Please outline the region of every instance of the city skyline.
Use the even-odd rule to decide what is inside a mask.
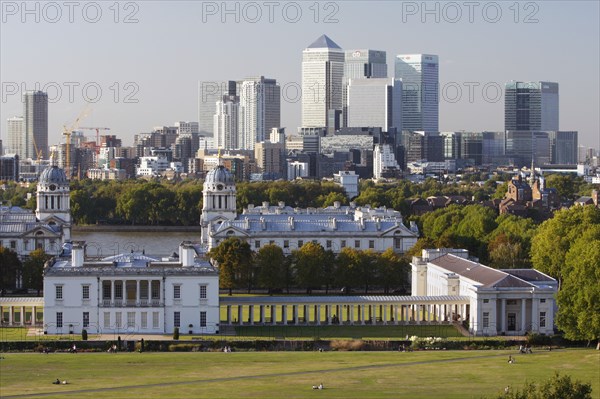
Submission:
[[[318,24],[313,21],[309,4],[303,5],[303,19],[293,24],[275,12],[274,22],[263,20],[253,24],[242,14],[238,23],[232,16],[205,14],[199,4],[179,3],[167,8],[153,2],[137,4],[136,24],[114,23],[110,9],[104,9],[104,18],[94,25],[81,19],[81,14],[72,24],[67,20],[53,24],[42,19],[37,23],[31,18],[23,22],[20,16],[3,15],[0,69],[2,73],[1,138],[7,140],[7,118],[21,114],[21,88],[35,89],[35,81],[48,88],[49,100],[49,144],[63,142],[61,126],[71,124],[84,106],[82,87],[88,88],[88,97],[93,97],[95,86],[102,88],[102,95],[85,121],[85,125],[108,126],[126,145],[132,143],[134,134],[150,130],[152,126],[183,120],[196,121],[198,117],[198,83],[264,75],[278,80],[281,86],[281,125],[293,132],[301,123],[301,102],[293,92],[301,83],[301,53],[318,35],[327,34],[343,49],[374,48],[388,53],[388,76],[393,76],[392,58],[399,54],[420,53],[438,54],[440,62],[439,131],[502,131],[504,124],[504,96],[491,100],[496,87],[504,88],[507,81],[551,81],[560,84],[560,129],[580,131],[579,145],[600,147],[598,108],[598,4],[593,2],[562,2],[540,3],[535,14],[521,3],[517,24],[514,12],[501,2],[503,18],[494,22],[477,11],[471,24],[464,9],[458,22],[451,22],[438,3],[439,15],[411,14],[400,4],[385,2],[338,2],[335,9],[325,9],[322,2]],[[568,62],[555,62],[556,50],[570,49],[565,59],[576,58],[578,74],[573,74]],[[38,46],[35,58],[24,50],[41,36],[54,46]],[[369,26],[369,36],[352,28],[362,23]],[[577,27],[572,30],[556,32],[557,24]],[[186,52],[185,62],[173,62],[180,52]],[[145,34],[149,40],[140,43],[136,38]],[[219,36],[218,44],[204,38]],[[325,23],[326,15],[338,22]],[[120,20],[130,13],[121,10]],[[63,92],[55,102],[57,88]],[[44,59],[44,68],[39,68],[39,59]],[[483,87],[488,91],[488,98],[483,98]],[[88,35],[73,34],[82,30]],[[73,88],[72,102],[68,97]]]

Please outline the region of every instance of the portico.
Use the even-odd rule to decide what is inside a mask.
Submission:
[[[0,311],[1,321],[3,326],[12,326],[16,327],[25,326],[41,326],[43,323],[43,318],[44,300],[40,297],[0,297]]]

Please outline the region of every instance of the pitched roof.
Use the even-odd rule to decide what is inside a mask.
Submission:
[[[329,48],[340,49],[342,48],[338,45],[326,35],[322,35],[317,39],[310,45],[306,48]]]

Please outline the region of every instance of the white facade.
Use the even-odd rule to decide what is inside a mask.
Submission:
[[[445,314],[446,318],[462,322],[467,321],[469,329],[474,335],[524,335],[529,332],[552,334],[554,325],[555,302],[554,297],[557,291],[557,280],[533,269],[514,269],[498,270],[467,259],[469,253],[463,249],[429,249],[423,251],[422,257],[414,257],[411,263],[412,273],[412,296],[440,296],[445,295],[467,297],[470,304],[451,314]]]
[[[359,195],[359,176],[353,171],[341,171],[333,176],[335,184],[341,185],[344,189],[348,198],[351,199]]]
[[[136,176],[156,176],[165,171],[170,167],[169,163],[167,158],[162,156],[149,156],[147,157],[140,157],[140,165],[136,169]]]
[[[400,169],[390,145],[386,144],[380,144],[375,146],[373,153],[373,175],[375,179],[378,179],[384,177],[386,171],[392,172],[398,171]]]
[[[181,333],[206,333],[211,334],[219,332],[219,289],[218,272],[209,263],[198,258],[196,247],[191,243],[185,242],[180,245],[178,258],[159,259],[140,253],[122,254],[98,260],[85,259],[85,243],[74,243],[69,258],[61,257],[54,259],[44,272],[44,331],[50,334],[80,334],[84,328],[90,333],[130,333],[171,334],[177,326]]]
[[[213,120],[214,122],[214,138],[216,148],[223,149],[239,149],[239,99],[235,96],[223,96],[222,100],[216,102],[216,109]]]
[[[377,78],[369,79],[350,79],[347,89],[348,93],[347,110],[347,127],[378,127],[387,132],[391,127],[395,127],[398,131],[402,131],[401,113],[402,115],[402,81],[397,79]]]
[[[262,77],[245,80],[241,83],[239,97],[240,101],[239,110],[239,128],[238,149],[254,150],[256,143],[265,141],[269,136],[271,129],[280,126],[280,89],[275,80]]]
[[[287,180],[294,180],[298,178],[303,178],[308,177],[309,170],[309,166],[307,162],[292,161],[287,163]]]
[[[21,159],[25,153],[23,143],[23,117],[16,116],[7,119],[7,140],[4,144],[4,154],[17,154]]]

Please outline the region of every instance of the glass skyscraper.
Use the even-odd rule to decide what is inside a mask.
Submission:
[[[402,123],[401,119],[402,109],[402,81],[390,78],[380,78],[362,79],[350,79],[347,89],[348,102],[347,111],[348,115],[347,124],[348,127],[378,127],[387,133],[391,127],[395,127],[398,131],[402,131]]]
[[[343,107],[342,100],[342,93],[344,69],[344,51],[326,35],[323,35],[303,51],[302,66],[302,127],[328,127],[328,116],[336,111],[341,112]]]
[[[411,54],[407,55],[397,55],[395,61],[395,79],[402,79],[402,118],[403,130],[433,132],[439,132],[439,67],[437,55],[423,54]]]
[[[536,131],[559,131],[559,90],[558,83],[541,81],[537,82],[525,82],[511,81],[505,84],[505,130]]]

